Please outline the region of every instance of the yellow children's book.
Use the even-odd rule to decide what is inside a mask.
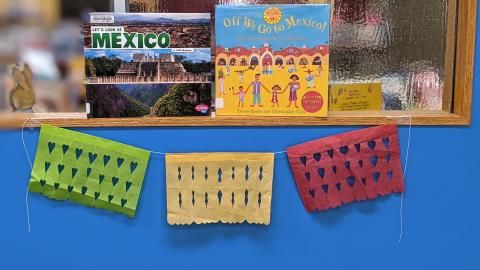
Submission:
[[[216,6],[216,67],[215,71],[216,87],[215,107],[217,115],[284,116],[328,116],[328,90],[330,5],[314,4],[306,5],[265,5],[243,6]]]

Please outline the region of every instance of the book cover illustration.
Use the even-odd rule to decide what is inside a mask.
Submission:
[[[331,10],[333,15],[334,0],[195,0],[192,6],[192,0],[174,0],[176,1],[168,0],[128,0],[128,11],[134,13],[156,13],[160,12],[169,13],[176,13],[180,12],[193,13],[215,13],[215,5],[252,5],[275,4],[330,4],[332,8]],[[212,24],[212,49],[215,45],[214,18],[213,19]]]
[[[328,116],[328,82],[330,5],[314,4],[298,5],[216,6],[216,35],[215,102],[217,115],[295,116]]]
[[[210,40],[210,14],[198,13],[161,13],[139,14],[115,13],[91,13],[90,24],[84,25],[86,87],[89,117],[130,117],[153,116],[197,116],[210,114],[212,70]]]

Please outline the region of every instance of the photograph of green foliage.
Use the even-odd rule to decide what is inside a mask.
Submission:
[[[93,84],[87,85],[87,102],[90,108],[89,116],[92,118],[110,118],[133,117],[167,117],[190,116],[206,116],[210,115],[212,95],[211,84],[205,83],[192,83],[188,84]]]

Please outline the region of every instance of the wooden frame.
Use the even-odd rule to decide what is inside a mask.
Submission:
[[[453,73],[453,78],[445,78],[445,89],[453,89],[453,95],[447,92],[444,97],[443,111],[392,111],[370,112],[331,112],[327,118],[297,117],[258,117],[254,116],[246,117],[192,117],[160,118],[120,118],[98,119],[82,119],[78,117],[60,118],[41,119],[37,118],[33,121],[24,122],[29,116],[19,119],[14,119],[1,125],[14,127],[29,126],[37,126],[42,123],[66,127],[109,127],[132,126],[273,126],[311,126],[334,125],[373,125],[397,122],[402,125],[451,125],[460,126],[470,125],[472,101],[476,24],[477,5],[477,0],[458,0],[448,8],[447,46],[446,59],[455,59],[445,63],[445,72]]]

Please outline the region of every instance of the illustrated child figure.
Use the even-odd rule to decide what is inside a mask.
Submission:
[[[238,70],[240,71],[235,71],[233,72],[238,73],[239,81],[242,85],[244,81],[244,72],[247,70]]]
[[[317,70],[318,73],[317,73],[319,77],[321,77],[323,72],[322,62],[320,59],[319,64]]]
[[[243,83],[244,81],[244,71],[240,71],[239,74],[239,79],[240,83]]]
[[[295,62],[294,64],[294,61],[292,65],[294,65],[288,69],[288,72],[291,73],[297,72],[297,68]]]
[[[306,77],[306,81],[308,85],[307,88],[314,88],[315,86],[315,75],[311,73],[314,71],[309,69],[306,71],[305,71],[308,75]]]
[[[248,91],[252,86],[253,88],[253,104],[250,106],[253,107],[256,105],[260,106],[258,107],[263,107],[263,105],[261,103],[261,88],[265,89],[267,92],[268,90],[263,84],[260,80],[260,74],[258,73],[256,74],[255,75],[255,79],[249,85],[246,91]]]
[[[226,65],[226,76],[230,76],[230,69],[229,65]]]
[[[239,86],[239,90],[236,94],[235,92],[232,94],[240,96],[239,97],[239,101],[237,107],[240,107],[240,104],[243,109],[244,105],[245,96],[248,90],[246,91],[245,92],[243,86]]]
[[[278,95],[284,92],[285,91],[282,91],[280,86],[278,85],[273,86],[273,87],[271,91],[267,90],[268,92],[272,94],[272,100],[271,98],[272,106],[272,107],[277,106],[279,106]]]
[[[223,75],[219,75],[218,79],[219,89],[219,95],[225,95],[224,84],[224,79]]]
[[[301,87],[300,83],[298,82],[299,78],[296,74],[294,74],[290,76],[291,82],[289,82],[283,91],[284,91],[288,88],[290,88],[289,101],[289,105],[286,107],[290,107],[293,101],[294,103],[296,108],[298,108],[297,103],[297,92]]]

